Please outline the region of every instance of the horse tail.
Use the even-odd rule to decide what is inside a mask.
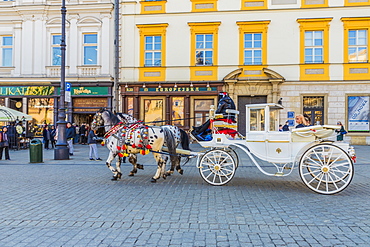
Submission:
[[[190,150],[190,142],[188,134],[183,130],[181,129],[179,129],[181,134],[181,145],[184,150]]]
[[[172,132],[168,127],[164,126],[162,126],[162,129],[164,133],[164,137],[168,151],[169,155],[170,153],[171,166],[175,164],[178,159],[176,152],[176,144],[174,136]]]

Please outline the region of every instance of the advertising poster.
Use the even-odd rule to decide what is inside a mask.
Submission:
[[[348,99],[348,130],[351,131],[369,131],[369,96],[349,96]]]

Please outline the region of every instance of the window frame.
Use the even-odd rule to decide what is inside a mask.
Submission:
[[[82,60],[82,64],[85,66],[92,66],[97,65],[99,64],[98,60],[99,62],[99,36],[97,32],[86,32],[82,33],[82,54],[83,52]],[[96,63],[86,63],[86,59],[89,59],[86,57],[86,53],[85,48],[87,48],[88,47],[96,47]],[[85,43],[85,39],[86,35],[96,35],[96,43]]]
[[[51,66],[60,66],[61,64],[61,58],[60,56],[60,60],[59,64],[54,64],[54,49],[58,48],[59,50],[59,54],[61,57],[61,46],[60,48],[61,41],[59,44],[55,43],[54,42],[54,37],[56,36],[60,36],[60,40],[61,38],[61,34],[51,34]]]
[[[344,58],[343,63],[343,74],[344,80],[368,80],[370,73],[370,66],[369,55],[367,55],[367,62],[349,62],[349,30],[367,30],[367,54],[370,49],[369,39],[370,41],[370,17],[355,17],[353,18],[349,17],[345,17],[340,19],[343,23],[343,31],[344,35],[343,40],[343,54]],[[355,73],[359,71],[361,73]]]
[[[147,67],[161,67],[162,63],[162,36],[160,35],[146,35],[148,36],[144,36],[144,66]],[[160,49],[155,49],[156,45],[158,45],[156,41],[156,37],[160,37],[160,41],[159,46],[160,44]],[[150,59],[152,63],[151,64],[147,64],[147,55],[150,54],[152,55]],[[158,54],[160,54],[159,64],[156,64],[156,54],[160,53]],[[147,43],[147,38],[150,38],[151,36],[152,40],[151,44]],[[154,48],[152,49],[147,49],[145,48],[149,45],[150,45]]]
[[[0,44],[1,46],[1,67],[13,67],[14,63],[14,36],[12,35],[2,35],[0,36],[1,38]],[[11,52],[11,60],[9,64],[5,62],[4,55],[5,57],[5,50],[10,50]],[[11,45],[6,45],[3,39],[7,37],[11,37]]]
[[[195,40],[196,45],[195,52],[195,66],[212,66],[213,64],[213,59],[214,49],[213,51],[214,43],[214,35],[212,34],[202,34],[198,33],[200,34],[195,34],[196,42]],[[207,53],[209,53],[210,51],[212,55],[211,58],[211,63],[207,63]],[[202,56],[202,63],[198,63],[199,60],[198,55],[201,52],[203,52],[204,56]],[[207,36],[211,36],[212,40],[211,41],[207,41]],[[198,43],[202,43],[203,48],[198,48]],[[208,43],[211,42],[211,48],[207,48],[207,43]],[[201,41],[198,41],[198,36],[203,38],[202,39]]]
[[[305,30],[304,39],[305,39],[304,44],[304,63],[307,64],[312,64],[323,63],[324,61],[323,50],[324,52],[324,37],[323,32],[322,30],[318,30],[310,31],[312,30],[307,30],[306,32]],[[319,32],[321,36],[320,41],[321,39],[321,45],[317,45],[315,44],[316,40],[316,34],[318,34]],[[307,35],[310,33],[312,33],[312,37],[310,40],[312,44],[311,45],[307,45],[306,43],[308,39],[307,40]],[[312,57],[312,61],[310,63],[307,59],[307,50],[311,50],[312,52],[310,56]],[[321,55],[316,55],[316,52],[314,52],[319,50],[321,50]],[[320,56],[321,58],[322,59],[318,61],[317,62],[315,58],[317,57]]]
[[[139,81],[165,81],[166,75],[165,76],[166,68],[166,35],[168,23],[162,23],[158,24],[137,24],[136,26],[138,29],[140,37],[140,47],[139,76]],[[145,66],[145,36],[161,36],[161,66]]]

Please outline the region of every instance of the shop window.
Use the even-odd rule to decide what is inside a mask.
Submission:
[[[329,66],[328,62],[329,58],[329,23],[333,18],[320,18],[318,19],[298,19],[297,21],[300,25],[300,80],[329,80]]]
[[[347,101],[348,111],[348,122],[347,127],[348,125],[348,131],[355,132],[369,132],[370,130],[369,116],[370,114],[370,103],[369,105],[370,98],[368,95],[364,96],[348,96]]]
[[[208,120],[210,107],[212,105],[214,105],[214,100],[212,99],[195,99],[194,102],[194,113],[195,121],[194,119],[195,126],[199,126],[203,124],[204,122]]]
[[[1,40],[1,62],[1,66],[8,67],[12,66],[13,64],[13,36],[2,36],[0,42]]]
[[[28,101],[28,114],[32,116],[33,118],[32,126],[33,125],[51,124],[53,123],[54,100],[53,98],[52,98],[29,98]]]
[[[343,67],[345,80],[367,80],[370,76],[370,65],[368,56],[369,46],[368,39],[369,41],[369,35],[370,17],[360,17],[358,18],[342,18],[344,29],[344,62]]]
[[[212,22],[210,23],[187,23],[190,27],[191,33],[191,55],[190,59],[191,63],[190,70],[190,79],[194,81],[201,80],[217,80],[217,69],[216,65],[218,64],[218,29],[221,22]]]
[[[191,0],[192,4],[192,12],[202,12],[213,11],[217,11],[217,4],[218,0]]]
[[[52,64],[53,66],[57,66],[61,65],[61,46],[60,48],[61,40],[61,35],[57,34],[58,35],[54,34],[53,36],[52,34]]]
[[[164,106],[163,103],[163,99],[144,99],[144,122],[149,125],[156,125],[160,126],[163,125],[163,115]]]
[[[323,125],[324,123],[324,96],[304,96],[303,99],[303,113],[308,115],[310,117],[311,121],[310,125]]]
[[[83,53],[84,51],[83,57],[83,61],[84,65],[97,65],[97,57],[98,51],[97,53],[98,45],[97,34],[95,33],[92,33],[88,34],[83,34]]]
[[[245,77],[261,77],[265,74],[262,73],[263,65],[267,63],[267,32],[270,21],[245,21],[241,22],[236,22],[239,27],[239,63],[241,68],[243,68],[243,72]]]
[[[130,116],[134,116],[134,98],[132,97],[128,97],[127,100],[127,114],[132,115]]]
[[[184,126],[184,109],[185,111],[184,102],[184,97],[172,97],[172,125],[180,126]]]
[[[146,25],[136,25],[140,31],[140,57],[139,80],[142,81],[165,81],[165,70],[166,60],[165,62],[166,54],[166,31],[168,24],[150,24]]]

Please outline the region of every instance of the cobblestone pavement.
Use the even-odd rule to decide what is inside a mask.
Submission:
[[[54,155],[53,150],[44,150],[44,163],[29,163],[29,150],[11,151],[11,161],[0,161],[0,247],[12,246],[142,246],[370,246],[370,146],[355,146],[358,158],[355,168],[355,176],[350,186],[341,193],[329,196],[317,194],[311,191],[302,183],[296,170],[288,177],[269,177],[264,175],[242,155],[241,163],[233,180],[225,186],[212,186],[203,181],[195,165],[195,159],[183,167],[184,175],[175,174],[165,180],[161,179],[155,185],[149,181],[155,172],[154,160],[151,155],[139,156],[139,161],[145,165],[145,170],[141,170],[133,177],[126,176],[132,168],[127,164],[123,165],[124,176],[118,181],[111,181],[111,173],[102,161],[88,161],[88,146],[76,145],[75,155],[66,161],[53,160]],[[98,147],[103,160],[107,157],[106,147]],[[199,149],[198,144],[193,144],[192,149]]]

